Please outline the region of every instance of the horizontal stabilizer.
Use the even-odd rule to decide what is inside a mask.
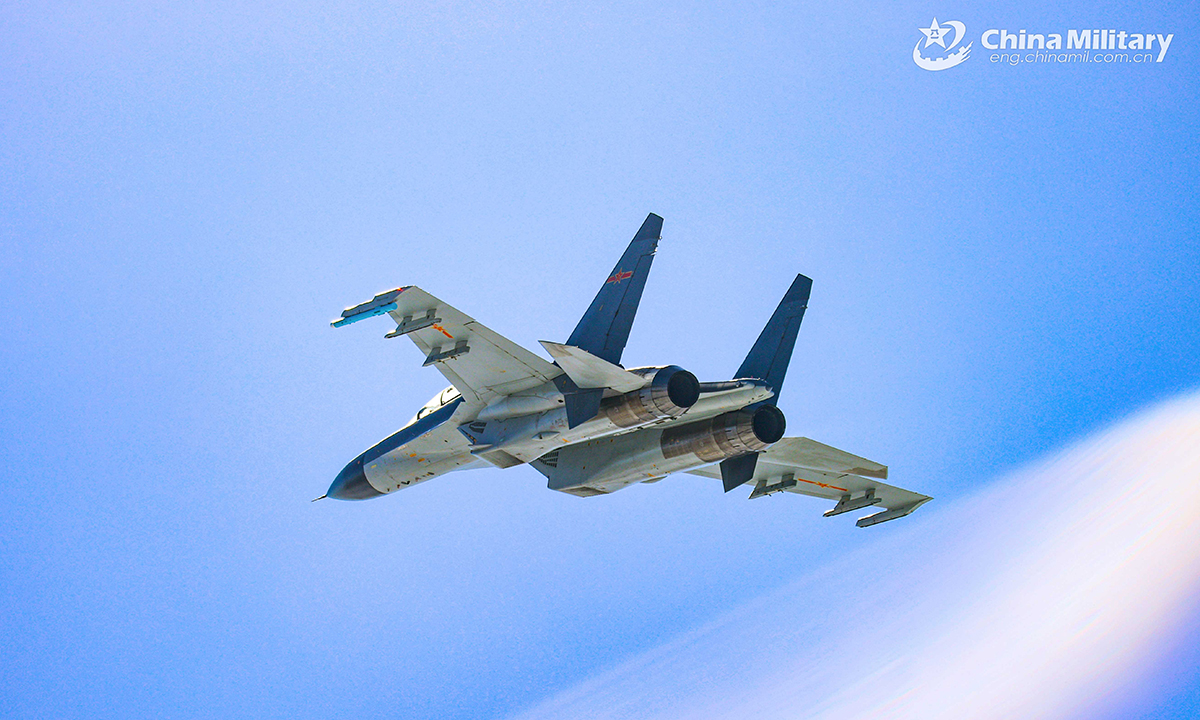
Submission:
[[[580,348],[548,341],[539,341],[571,380],[580,388],[610,388],[621,393],[639,389],[646,384],[646,379],[594,355]]]

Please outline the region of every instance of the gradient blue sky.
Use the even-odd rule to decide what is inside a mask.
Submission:
[[[1154,4],[973,3],[798,6],[742,2],[721,4],[395,3],[11,4],[0,10],[0,307],[7,321],[0,349],[0,442],[7,486],[0,512],[0,700],[8,717],[327,717],[395,715],[464,718],[512,713],[895,531],[821,519],[822,504],[798,496],[748,503],[699,478],[682,477],[588,501],[552,492],[531,468],[456,474],[372,503],[311,503],[348,459],[394,430],[445,383],[409,343],[383,340],[384,325],[327,326],[340,309],[398,284],[417,284],[527,347],[565,338],[647,211],[666,217],[662,243],[625,357],[626,364],[679,363],[706,380],[729,377],[795,272],[814,277],[814,290],[782,401],[790,430],[890,464],[894,483],[947,500],[970,494],[995,478],[1148,403],[1197,386],[1200,351],[1198,18],[1193,8]],[[994,66],[980,47],[963,66],[935,74],[914,67],[910,49],[934,15],[982,28],[1115,28],[1176,34],[1161,65]],[[1130,716],[1185,716],[1200,687],[1193,672],[1129,699]]]

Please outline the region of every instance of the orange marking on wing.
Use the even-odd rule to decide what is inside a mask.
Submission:
[[[432,327],[437,330],[443,333],[446,337],[450,339],[454,339],[452,335],[446,331],[443,327],[437,324],[433,324]]]
[[[811,481],[800,478],[794,478],[802,482],[815,485],[823,488],[834,489],[843,492],[849,492],[849,490],[847,489],[820,482]]]

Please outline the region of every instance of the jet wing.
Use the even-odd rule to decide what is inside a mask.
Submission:
[[[865,527],[908,515],[933,498],[882,483],[887,477],[887,467],[807,438],[784,438],[759,455],[754,474],[751,479],[754,484],[751,499],[781,491],[785,491],[837,501],[837,505],[825,513],[826,517],[878,505],[885,510],[859,519],[856,525]],[[713,465],[688,472],[696,475],[721,479],[720,466]]]
[[[333,326],[339,326],[387,312],[397,324],[397,328],[384,337],[407,335],[426,357],[424,365],[433,365],[460,391],[467,402],[485,402],[545,383],[563,373],[560,368],[496,333],[465,314],[415,286],[406,286],[377,295],[372,300],[345,310]]]

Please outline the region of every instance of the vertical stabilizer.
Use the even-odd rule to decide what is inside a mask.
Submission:
[[[791,358],[794,346],[810,295],[812,279],[798,274],[734,376],[735,379],[754,378],[765,380],[774,391],[774,395],[763,403],[776,405]],[[758,454],[754,453],[726,459],[720,463],[724,491],[728,492],[752,479],[757,464]]]
[[[582,349],[613,364],[619,364],[642,294],[661,232],[663,219],[654,213],[650,213],[565,344]]]
[[[798,275],[733,377],[738,378],[755,378],[765,380],[774,390],[775,395],[766,402],[776,404],[788,368],[795,343],[811,292],[812,280],[804,275]]]

